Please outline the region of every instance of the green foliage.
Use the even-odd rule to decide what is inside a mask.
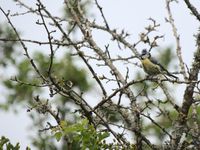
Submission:
[[[54,135],[57,141],[59,142],[61,139],[63,135],[62,132],[58,131],[60,132],[56,132]]]
[[[165,48],[167,49],[163,49],[162,52],[160,49],[160,55],[158,57],[159,63],[160,63],[167,69],[171,61],[174,60],[175,56],[175,55],[172,50],[171,48]]]
[[[54,59],[53,64],[52,74],[60,80],[60,82],[71,81],[73,85],[73,86],[78,88],[82,91],[88,91],[91,85],[88,83],[86,71],[84,69],[80,69],[76,64],[75,66],[74,59],[69,55],[71,54],[64,54],[62,58],[60,59]],[[41,73],[48,77],[47,70],[48,72],[49,62],[49,57],[41,53],[37,52],[35,55],[35,59],[38,63],[38,67],[40,71],[41,69]]]
[[[105,131],[96,131],[96,130],[93,125],[89,124],[87,119],[84,119],[79,122],[80,123],[73,124],[69,124],[69,123],[65,121],[61,121],[60,125],[61,129],[53,129],[52,131],[54,134],[54,136],[58,142],[59,141],[61,140],[61,137],[65,137],[65,138],[69,139],[72,146],[71,148],[74,150],[76,149],[78,150],[82,149],[80,150],[90,149],[99,150],[108,146],[105,142],[105,140],[108,136],[109,138],[109,133]]]
[[[4,67],[7,67],[9,61],[10,62],[13,64],[14,64],[16,60],[15,59],[16,55],[17,55],[15,51],[15,47],[17,44],[17,42],[13,40],[16,40],[16,36],[13,31],[10,27],[3,25],[5,24],[0,24],[1,28],[0,29],[0,37],[4,39],[11,39],[14,41],[6,41],[4,42],[0,41],[0,46],[1,44],[0,51],[0,65]]]
[[[42,133],[39,132],[38,135],[33,138],[32,139],[32,144],[36,149],[41,150],[39,149],[48,150],[56,150],[58,149],[56,145],[57,145],[50,135]]]
[[[0,104],[1,108],[5,108],[7,109],[10,104],[14,104],[16,102],[22,102],[25,100],[30,102],[28,103],[32,103],[32,98],[34,95],[34,93],[42,93],[42,88],[40,88],[30,85],[37,85],[42,84],[42,80],[39,80],[38,76],[33,69],[30,63],[27,59],[25,59],[15,65],[17,70],[18,70],[18,74],[11,80],[6,79],[2,81],[5,87],[10,91],[8,97],[7,95],[7,99],[6,104]],[[91,85],[88,82],[87,78],[86,71],[83,69],[78,68],[74,63],[74,61],[70,55],[66,54],[64,57],[58,60],[55,59],[54,61],[52,74],[57,77],[60,81],[58,82],[64,82],[71,81],[73,85],[73,87],[80,89],[80,91],[88,91]],[[47,70],[48,72],[49,62],[49,57],[48,57],[42,53],[36,51],[34,60],[38,63],[38,68],[43,75],[47,77],[48,77]],[[18,80],[17,82],[13,82],[13,80]]]
[[[42,82],[39,77],[36,73],[28,59],[22,55],[23,50],[20,53],[16,50],[17,42],[4,42],[0,41],[2,57],[0,63],[0,65],[9,70],[15,70],[15,74],[5,74],[2,78],[1,82],[3,86],[7,89],[8,93],[6,96],[6,101],[0,103],[0,110],[9,110],[14,103],[15,108],[25,102],[25,104],[30,106],[34,105],[33,97],[37,95],[43,94],[45,91],[41,88],[33,85],[42,85]],[[52,72],[52,76],[56,77],[60,81],[58,82],[63,82],[63,87],[65,84],[65,82],[71,81],[73,85],[72,87],[84,92],[88,91],[92,85],[89,84],[86,71],[75,64],[75,59],[68,54],[63,54],[63,57],[59,58],[54,57]],[[36,138],[32,138],[33,145],[39,149],[57,150],[57,145],[53,141],[52,137],[47,134],[43,132],[41,133],[39,132]],[[41,74],[48,78],[48,71],[50,60],[49,56],[39,51],[33,53],[33,60]],[[56,99],[56,106],[60,108],[60,114],[61,118],[66,118],[66,114],[70,113],[70,109],[64,104],[68,103],[68,99],[57,96]],[[47,119],[47,116],[43,117],[31,113],[30,115],[33,121],[33,126],[37,128],[39,127],[43,127],[43,125]],[[4,28],[3,25],[0,31],[0,37],[8,39],[16,39],[15,35],[10,28]],[[57,132],[57,140],[60,140],[61,136]],[[77,118],[75,114],[73,114],[73,118]],[[20,54],[22,56],[17,57]],[[10,77],[13,80],[9,80]]]
[[[10,76],[11,80],[8,80],[7,78],[3,81],[2,81],[5,87],[10,91],[8,96],[7,97],[7,105],[9,105],[18,102],[22,102],[25,100],[31,102],[33,95],[34,92],[41,92],[41,90],[40,88],[36,88],[33,86],[28,85],[29,83],[33,85],[37,85],[39,82],[39,81],[32,69],[29,61],[25,59],[26,60],[23,60],[17,64],[16,65],[18,72],[16,76],[17,77],[11,77]],[[20,83],[17,83],[18,82]]]
[[[85,92],[89,89],[91,85],[90,85],[88,81],[86,72],[84,69],[80,68],[74,63],[76,61],[68,54],[64,54],[61,58],[57,59],[55,58],[53,62],[52,73],[51,71],[52,76],[56,78],[57,82],[59,82],[61,86],[65,87],[65,85],[68,81],[72,82],[72,88],[75,88]],[[50,137],[47,133],[41,132],[43,133],[38,133],[38,137],[37,138],[33,138],[33,145],[39,149],[41,149],[45,147],[46,149],[51,150],[57,149],[57,147],[51,136]],[[67,115],[68,114],[70,113],[71,109],[70,99],[62,97],[58,95],[54,97],[56,101],[51,101],[48,103],[53,103],[55,102],[57,107],[59,108],[59,113],[61,117],[62,118],[68,120]],[[42,74],[47,78],[48,78],[48,72],[50,60],[49,57],[42,53],[38,52],[37,51],[34,55],[34,61],[37,62],[37,66],[41,73]],[[32,115],[33,122],[35,122],[35,126],[43,126],[43,125],[48,118],[47,117],[47,116],[43,118],[38,118],[38,114],[37,116]],[[55,136],[58,141],[61,139],[62,134],[57,132]],[[71,116],[72,118],[76,118],[76,114],[72,113]],[[36,89],[34,89],[34,94],[36,90],[41,89],[36,87]],[[66,149],[64,143],[62,150]],[[24,70],[29,70],[27,66],[26,66]],[[31,74],[35,73],[34,72],[33,69]],[[33,94],[28,96],[33,97]],[[74,122],[72,121],[68,121],[72,123]],[[77,146],[77,143],[73,145]],[[30,78],[33,79],[38,79],[36,78]],[[41,90],[40,94],[43,92]],[[23,81],[26,79],[22,79]],[[26,88],[30,88],[30,86]],[[35,104],[32,105],[35,106]]]
[[[3,150],[3,149],[10,150],[20,150],[20,146],[18,142],[16,145],[11,144],[9,139],[3,136],[0,138],[0,149]],[[26,150],[32,150],[28,147],[26,147]]]
[[[200,107],[195,107],[197,108],[191,107],[189,110],[188,116],[189,120],[189,124],[192,126],[193,123],[195,122],[199,124],[200,124]],[[193,119],[194,115],[196,115],[195,117],[195,121],[194,118]]]
[[[6,97],[6,102],[0,104],[0,108],[4,110],[8,110],[11,105],[9,104],[14,104],[12,103],[21,101],[20,102],[26,99],[30,99],[30,96],[32,96],[33,91],[32,87],[29,87],[21,84],[17,84],[8,79],[11,78],[12,74],[10,74],[11,70],[15,70],[17,72],[19,79],[23,79],[24,81],[28,81],[34,83],[32,78],[27,78],[29,73],[31,72],[31,68],[29,64],[29,61],[23,59],[19,60],[18,60],[20,52],[16,50],[17,42],[16,40],[17,38],[15,34],[11,28],[7,26],[3,25],[1,25],[0,33],[0,37],[6,41],[0,41],[0,55],[1,53],[0,60],[0,67],[3,67],[5,70],[1,77],[1,84],[9,91],[7,96]]]
[[[38,75],[33,68],[30,62],[23,54],[23,50],[21,47],[19,52],[16,48],[18,42],[16,35],[11,28],[2,24],[0,30],[0,35],[1,39],[5,39],[6,42],[0,41],[1,48],[0,46],[0,67],[4,67],[8,70],[14,70],[14,74],[12,74],[5,72],[5,74],[1,76],[1,83],[7,90],[6,101],[0,103],[0,110],[9,110],[14,103],[15,108],[25,102],[25,104],[30,106],[34,105],[33,101],[33,97],[37,95],[41,95],[47,92],[42,89],[34,85],[42,85],[43,83],[40,79]],[[75,88],[82,92],[88,91],[91,86],[88,81],[87,75],[86,71],[74,63],[76,61],[68,54],[63,53],[63,57],[59,58],[54,57],[52,72],[52,76],[56,77],[60,81],[58,82],[63,82],[63,87],[69,80],[73,84],[72,88]],[[33,60],[41,74],[48,78],[47,72],[49,68],[50,59],[48,55],[45,54],[39,51],[32,54]],[[52,142],[52,138],[43,132],[44,133],[38,133],[37,137],[32,140],[34,146],[40,149],[57,149],[56,144]],[[60,113],[61,118],[66,118],[66,114],[70,113],[70,109],[64,104],[68,103],[68,99],[64,98],[60,96],[56,96],[56,106],[59,107]],[[42,127],[48,116],[42,117],[34,114],[30,114],[33,121],[33,126],[37,128]],[[81,13],[88,14],[88,7],[91,1],[87,0],[85,1],[81,1]],[[73,7],[77,7],[76,10],[78,13],[78,8],[76,4],[77,1],[72,1]],[[60,140],[62,134],[57,134],[57,140]],[[69,17],[71,15],[67,13],[65,15]],[[73,114],[73,118],[77,118],[75,114]],[[69,29],[72,26],[69,24]],[[12,80],[8,79],[12,78]]]

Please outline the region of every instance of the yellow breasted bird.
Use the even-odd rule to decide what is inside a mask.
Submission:
[[[152,76],[154,75],[163,74],[165,77],[165,75],[170,76],[176,79],[177,79],[179,78],[170,73],[159,63],[153,58],[152,59],[151,55],[149,51],[148,53],[146,49],[143,49],[141,54],[140,57],[143,67],[144,71],[148,74]]]

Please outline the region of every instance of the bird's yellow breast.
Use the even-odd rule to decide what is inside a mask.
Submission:
[[[147,58],[143,59],[141,61],[145,72],[150,75],[156,75],[161,73],[161,70],[159,65],[153,63]]]

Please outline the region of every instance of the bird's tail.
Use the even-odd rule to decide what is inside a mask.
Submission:
[[[160,66],[165,73],[165,74],[174,78],[175,78],[177,81],[178,77],[172,74],[166,69],[161,65]]]
[[[167,71],[167,75],[172,77],[176,79],[178,79],[178,77],[172,74]]]

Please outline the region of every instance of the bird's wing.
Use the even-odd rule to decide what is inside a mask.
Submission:
[[[150,59],[152,63],[156,64],[162,69],[159,71],[164,71],[168,74],[170,72],[166,71],[168,70],[164,68],[155,58],[151,57]]]
[[[159,65],[159,64],[155,58],[151,57],[150,56],[150,61],[155,64]]]
[[[168,75],[177,79],[179,77],[177,77],[172,74],[159,63],[152,57],[151,56],[151,61],[155,64],[159,65],[161,69],[161,70],[159,71],[164,72]]]

